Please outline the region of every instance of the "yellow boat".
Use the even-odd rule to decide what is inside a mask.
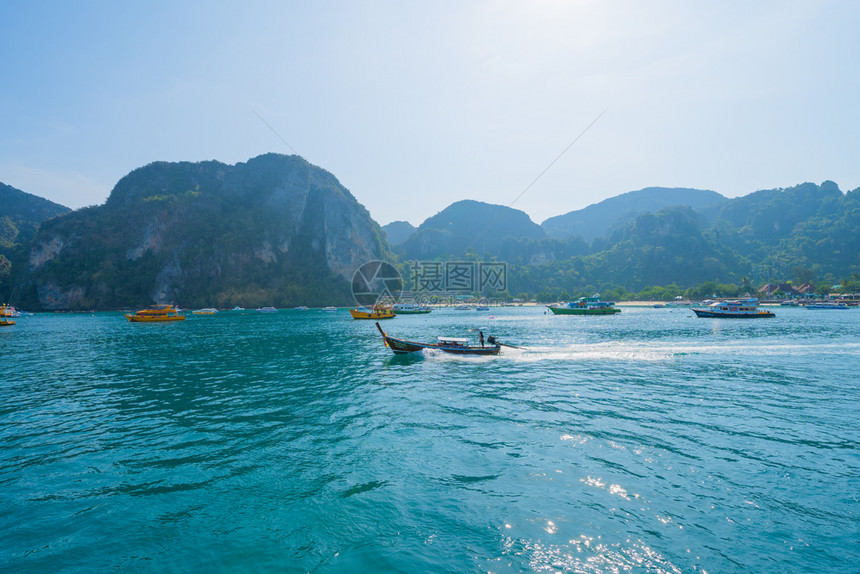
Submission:
[[[374,306],[373,308],[361,307],[354,309],[348,309],[354,319],[372,319],[377,320],[394,318],[396,315],[391,307],[381,306]]]
[[[201,309],[192,311],[192,314],[201,315],[213,315],[217,313],[217,310],[214,308],[205,308]]]
[[[140,310],[133,314],[125,314],[125,317],[131,322],[164,322],[181,321],[185,320],[185,316],[180,314],[174,305],[157,305],[146,309]]]
[[[4,304],[0,306],[0,327],[7,326],[11,326],[16,324],[16,322],[10,319],[7,319],[7,317],[15,316],[15,312],[14,308]],[[7,309],[11,308],[11,312]]]

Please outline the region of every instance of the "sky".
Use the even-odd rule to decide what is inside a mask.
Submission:
[[[265,153],[297,154],[335,175],[380,224],[402,219],[416,225],[458,200],[471,199],[523,209],[536,223],[626,192],[652,186],[709,189],[731,197],[808,182],[835,181],[844,192],[860,185],[860,1],[545,0],[217,1],[154,0],[146,2],[5,0],[0,11],[0,182],[75,209],[103,203],[120,177],[153,161],[220,161],[231,165]]]

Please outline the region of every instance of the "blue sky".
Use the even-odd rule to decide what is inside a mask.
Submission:
[[[335,175],[381,224],[402,219],[416,225],[459,199],[473,199],[521,208],[537,222],[622,193],[650,186],[709,188],[732,198],[758,190],[833,179],[845,191],[860,187],[860,5],[851,1],[494,1],[146,2],[142,3],[6,1],[0,7],[0,182],[75,208],[103,203],[117,181],[131,170],[154,161],[220,161],[233,164],[266,152],[297,153]],[[581,133],[581,137],[531,187],[527,187]]]

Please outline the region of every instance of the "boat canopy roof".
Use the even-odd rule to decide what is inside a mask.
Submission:
[[[445,343],[453,343],[464,344],[468,342],[468,338],[448,337],[441,336],[437,336],[437,341]]]

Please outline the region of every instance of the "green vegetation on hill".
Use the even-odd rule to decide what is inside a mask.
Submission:
[[[186,307],[241,307],[345,304],[351,301],[351,275],[362,262],[387,256],[388,251],[380,229],[356,200],[331,174],[295,156],[269,154],[232,166],[214,162],[190,163],[154,163],[132,172],[119,181],[105,205],[87,208],[45,223],[30,246],[28,270],[20,274],[21,305],[31,308],[70,309],[140,307],[157,302],[173,302]]]
[[[599,291],[608,298],[667,298],[715,293],[725,296],[741,295],[766,282],[812,283],[819,289],[841,283],[847,290],[860,279],[860,189],[843,194],[834,182],[760,191],[730,201],[712,192],[648,188],[613,198],[587,209],[604,230],[590,241],[577,234],[554,239],[520,210],[473,201],[456,202],[415,229],[409,224],[387,226],[386,232],[410,235],[396,246],[399,260],[390,250],[383,231],[333,175],[295,156],[269,154],[232,166],[214,162],[155,163],[135,170],[119,181],[105,204],[54,217],[69,210],[4,185],[0,197],[12,197],[0,210],[0,286],[5,297],[14,291],[16,304],[31,309],[71,309],[137,307],[157,302],[174,302],[186,307],[277,306],[351,304],[351,274],[371,259],[391,259],[409,276],[408,261],[451,260],[507,262],[508,292],[552,300]],[[696,205],[679,205],[682,198],[693,198]],[[600,210],[613,214],[601,220]]]
[[[395,221],[381,227],[382,228],[390,245],[395,246],[401,243],[407,239],[418,229],[408,222],[404,221]]]
[[[27,193],[0,182],[0,303],[10,300],[15,294],[12,280],[13,260],[22,260],[25,256],[28,242],[34,237],[39,227],[44,221],[72,211],[66,207],[37,196]]]
[[[542,228],[536,224],[522,211],[503,206],[489,204],[471,200],[465,200],[454,203],[439,213],[425,220],[411,236],[398,246],[397,251],[404,259],[431,259],[439,257],[455,258],[464,256],[468,251],[496,254],[499,245],[508,237],[517,239],[540,240],[546,237]]]
[[[719,285],[748,290],[765,282],[794,279],[801,283],[836,284],[860,273],[860,189],[843,194],[833,182],[825,182],[820,186],[808,183],[791,188],[762,191],[724,202],[719,209],[707,215],[690,207],[669,207],[654,213],[646,213],[616,225],[605,236],[596,238],[589,244],[577,236],[566,241],[507,238],[491,250],[472,252],[473,258],[508,262],[508,292],[542,294],[553,299],[572,294],[595,291],[634,294],[653,287],[676,285],[681,293],[698,285]]]
[[[561,239],[576,235],[580,236],[589,241],[608,234],[613,228],[628,222],[645,213],[653,213],[672,206],[687,206],[703,213],[710,214],[717,208],[727,202],[727,198],[713,191],[684,188],[649,187],[619,195],[581,209],[547,219],[541,225],[549,236]]]

